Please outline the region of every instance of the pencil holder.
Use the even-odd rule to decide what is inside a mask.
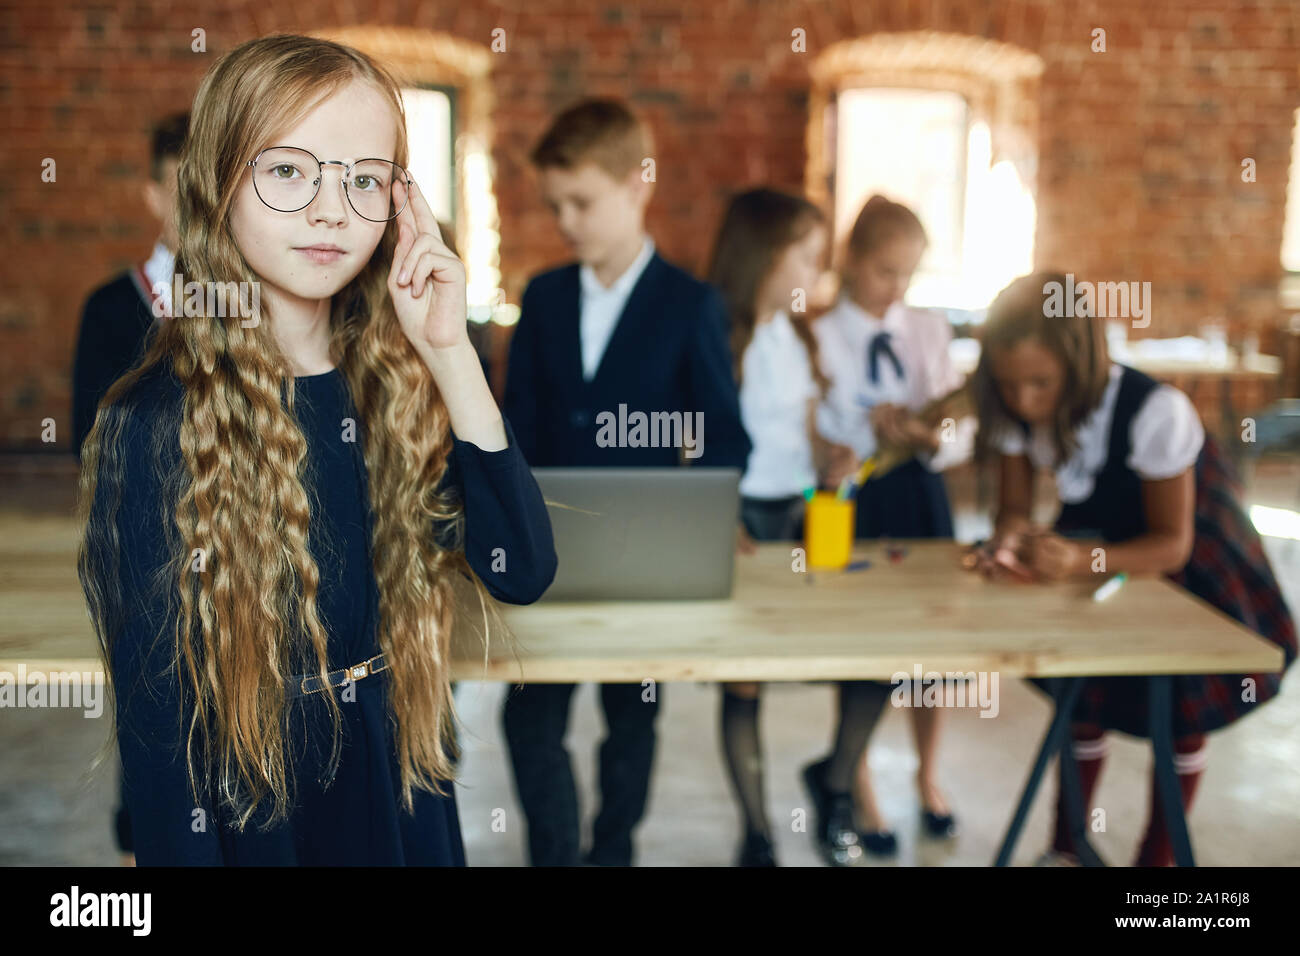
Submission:
[[[804,524],[804,543],[809,569],[843,569],[850,560],[854,540],[855,504],[854,499],[839,500],[834,492],[817,491],[806,505]]]

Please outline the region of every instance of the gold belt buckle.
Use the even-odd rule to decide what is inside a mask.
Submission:
[[[374,662],[384,655],[382,653],[367,660],[331,673],[336,674],[340,673],[344,674],[344,684],[357,681],[376,673],[388,669],[387,661],[379,666],[375,666]],[[303,678],[300,687],[300,693],[304,695],[320,692],[333,684],[322,681],[318,676],[308,675]],[[309,687],[313,682],[320,686]]]
[[[386,661],[381,666],[376,666],[374,662],[383,656],[382,653],[365,661],[346,669],[346,673],[349,680],[356,681],[389,668]]]

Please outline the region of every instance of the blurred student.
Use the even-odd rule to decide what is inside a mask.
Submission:
[[[854,471],[885,442],[912,448],[915,457],[885,475],[865,482],[856,499],[856,534],[858,538],[951,538],[954,529],[941,471],[970,457],[976,422],[966,417],[946,431],[926,425],[915,415],[926,404],[963,384],[949,357],[950,327],[942,313],[905,306],[902,300],[928,241],[921,223],[910,208],[877,195],[865,202],[849,235],[841,273],[842,290],[834,306],[814,324],[822,366],[832,384],[817,414],[818,429],[828,440],[844,446],[827,476],[833,484]],[[919,762],[917,781],[926,832],[948,838],[956,833],[955,820],[936,781],[940,709],[919,707],[910,709]],[[872,854],[889,855],[897,851],[897,840],[877,809],[865,753],[856,777],[857,806],[863,825],[861,842]]]
[[[169,314],[174,259],[178,246],[176,205],[178,161],[188,126],[188,112],[166,117],[154,127],[151,137],[150,177],[143,183],[142,196],[152,217],[160,223],[160,232],[149,257],[91,293],[84,307],[74,356],[72,397],[73,449],[79,460],[83,443],[93,424],[97,407],[110,385],[141,357],[160,315]],[[114,814],[114,835],[123,865],[134,865],[131,828],[118,769],[119,795]]]
[[[581,102],[558,115],[531,153],[539,172],[542,194],[577,261],[534,277],[523,294],[521,315],[509,349],[505,410],[531,466],[606,467],[676,467],[684,452],[676,447],[600,447],[595,418],[603,411],[702,413],[707,428],[696,466],[744,468],[751,445],[742,426],[726,333],[726,308],[715,290],[662,258],[644,229],[644,215],[653,187],[643,176],[643,161],[653,156],[649,130],[622,102],[598,99]],[[507,695],[502,716],[518,796],[528,822],[529,861],[534,865],[630,865],[633,860],[633,831],[645,812],[655,745],[655,721],[664,685],[648,701],[640,683],[603,683],[599,692],[609,732],[600,748],[600,806],[588,852],[580,856],[577,790],[564,739],[574,685],[541,683],[516,687]]]
[[[740,534],[739,550],[754,551],[756,541],[801,539],[805,490],[817,485],[815,409],[828,383],[818,368],[816,340],[800,313],[819,276],[828,237],[823,213],[805,199],[762,187],[735,196],[726,211],[712,257],[710,280],[722,293],[729,307],[731,349],[737,360],[742,421],[754,445],[741,482],[743,527]],[[857,842],[847,790],[869,733],[888,697],[888,690],[875,681],[839,681],[839,723],[831,756],[805,773],[814,794],[814,837],[823,856],[833,862]],[[730,780],[744,819],[737,866],[777,866],[763,780],[764,760],[759,731],[760,682],[723,683],[720,712],[721,740]]]
[[[1186,394],[1109,359],[1102,323],[1084,309],[1056,312],[1048,296],[1065,288],[1065,276],[1039,272],[1013,281],[993,302],[983,331],[981,359],[972,380],[980,426],[976,449],[981,459],[997,455],[999,488],[994,540],[983,550],[985,571],[1006,574],[988,556],[1004,550],[1041,581],[1094,577],[1094,548],[1104,547],[1105,574],[1161,574],[1282,648],[1287,669],[1297,656],[1297,632],[1256,530],[1241,508],[1241,490],[1228,459],[1205,429]],[[1283,673],[1246,675],[1175,675],[1172,692],[1174,760],[1184,812],[1189,810],[1206,762],[1206,735],[1241,718],[1277,695]],[[1137,675],[1088,679],[1073,715],[1072,744],[1082,784],[1082,813],[1087,815],[1107,750],[1106,729],[1149,738],[1147,680]],[[1172,865],[1173,850],[1153,778],[1148,826],[1135,860],[1137,866]],[[1053,530],[1035,528],[1030,522],[1034,470],[1053,470],[1062,508]],[[1053,844],[1040,864],[1078,864],[1070,823],[1059,790]]]
[[[151,138],[150,178],[144,182],[142,196],[152,217],[160,224],[160,231],[149,257],[92,292],[84,306],[74,358],[72,395],[74,450],[79,457],[81,447],[93,424],[98,404],[110,385],[141,357],[159,318],[170,314],[174,261],[179,244],[176,207],[178,162],[188,127],[188,112],[167,117],[154,127]]]

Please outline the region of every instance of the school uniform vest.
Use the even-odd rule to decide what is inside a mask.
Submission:
[[[1286,669],[1298,655],[1295,625],[1262,547],[1259,535],[1241,507],[1241,487],[1230,462],[1211,435],[1207,435],[1195,465],[1196,498],[1194,547],[1187,565],[1166,577],[1284,649]],[[1098,537],[1107,542],[1123,542],[1147,532],[1141,477],[1126,464],[1130,455],[1132,422],[1159,382],[1132,368],[1124,366],[1112,419],[1106,461],[1095,479],[1092,494],[1083,501],[1064,505],[1056,523],[1057,532],[1074,537]],[[1276,695],[1282,673],[1244,675],[1176,675],[1174,679],[1174,736],[1212,731],[1233,722]],[[1146,680],[1134,677],[1090,679],[1084,690],[1073,719],[1113,728],[1139,736],[1147,736]],[[1242,701],[1244,679],[1254,681],[1254,701]]]

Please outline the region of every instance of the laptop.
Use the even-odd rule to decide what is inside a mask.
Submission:
[[[557,576],[541,601],[586,601],[718,599],[731,597],[739,511],[739,468],[547,468],[531,469],[546,501],[558,559]]]

